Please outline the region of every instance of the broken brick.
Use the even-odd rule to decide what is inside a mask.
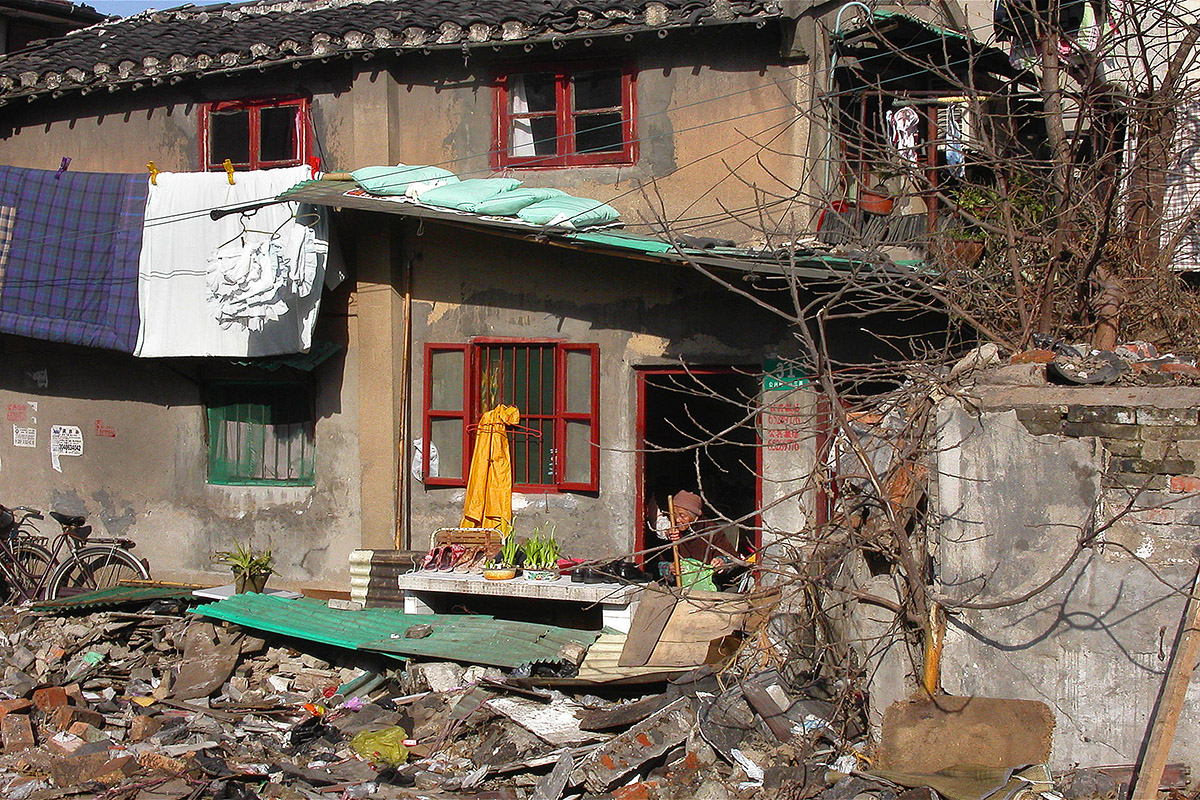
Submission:
[[[48,739],[46,743],[48,749],[55,753],[67,755],[73,753],[86,743],[80,736],[64,731],[55,734]]]
[[[12,713],[27,711],[32,705],[30,700],[23,698],[13,698],[9,699],[0,700],[0,719]]]
[[[133,719],[130,725],[128,735],[129,741],[135,743],[143,741],[157,733],[162,727],[162,722],[157,718],[145,715],[137,715]]]
[[[135,758],[129,754],[112,759],[100,767],[95,780],[106,786],[116,784],[125,778],[133,775],[139,770],[139,766]]]
[[[62,706],[55,715],[55,726],[60,730],[66,730],[79,721],[97,728],[102,728],[105,724],[104,716],[98,712],[76,706]]]
[[[179,774],[187,770],[187,765],[180,761],[161,754],[147,751],[137,755],[137,763],[146,769],[174,774]]]
[[[614,800],[652,800],[657,794],[658,782],[654,781],[640,781],[615,789],[612,793]]]
[[[69,698],[64,687],[52,686],[38,689],[33,693],[33,702],[39,710],[46,712],[50,712],[68,705]]]
[[[1034,349],[1015,354],[1010,359],[1010,363],[1016,364],[1029,363],[1039,363],[1044,364],[1054,360],[1055,354],[1051,351],[1040,349]]]
[[[105,738],[105,734],[98,728],[84,721],[78,721],[71,724],[67,730],[67,732],[89,742],[98,740]]]
[[[63,687],[63,689],[67,696],[70,703],[87,708],[89,704],[83,695],[81,686],[77,682]]]
[[[82,745],[74,752],[54,760],[51,764],[51,780],[60,788],[69,787],[94,778],[102,767],[110,761],[108,742],[95,742]]]
[[[31,723],[29,717],[21,714],[9,714],[0,719],[0,738],[3,742],[4,753],[19,753],[35,746],[35,741]]]

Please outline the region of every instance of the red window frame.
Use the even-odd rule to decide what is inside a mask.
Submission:
[[[479,401],[481,351],[491,345],[554,347],[555,371],[553,428],[556,453],[553,483],[516,483],[513,490],[526,493],[594,492],[599,490],[599,346],[591,343],[580,344],[554,340],[479,338],[466,343],[425,343],[423,376],[422,475],[425,485],[463,487],[469,474],[474,437],[468,427]],[[462,421],[462,476],[430,476],[430,449],[433,420],[458,419]],[[440,352],[462,352],[464,384],[460,411],[432,408],[432,354]],[[567,358],[571,352],[584,352],[590,356],[590,410],[586,412],[566,412]],[[590,431],[589,452],[589,480],[573,482],[566,480],[566,434],[568,422],[588,422]]]
[[[210,120],[213,112],[237,110],[247,110],[249,114],[248,151],[250,161],[242,163],[233,162],[234,167],[244,170],[294,166],[312,162],[311,108],[309,100],[303,97],[287,97],[250,100],[223,101],[204,104],[201,108],[200,119],[200,163],[203,170],[222,170],[222,160],[214,162],[209,159],[211,136]],[[294,107],[298,109],[296,116],[296,158],[269,161],[260,159],[261,110],[276,107]]]
[[[625,63],[577,62],[573,63],[521,67],[497,74],[495,80],[493,166],[497,168],[548,168],[637,163],[638,145],[636,133],[636,75],[632,65]],[[576,74],[617,69],[621,74],[621,139],[623,146],[620,151],[579,153],[573,150],[575,138],[572,79]],[[550,73],[555,76],[556,100],[554,112],[530,113],[530,117],[554,115],[557,123],[559,149],[556,155],[513,156],[510,152],[511,123],[514,116],[510,109],[509,81],[512,76]]]

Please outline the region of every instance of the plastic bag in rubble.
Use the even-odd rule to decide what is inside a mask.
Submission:
[[[388,763],[394,766],[403,764],[408,760],[409,750],[403,743],[408,737],[406,732],[401,726],[393,726],[377,731],[363,731],[354,736],[350,743],[351,748],[360,756],[371,761]]]

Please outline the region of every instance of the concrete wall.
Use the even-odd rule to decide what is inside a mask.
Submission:
[[[97,534],[133,538],[137,543],[136,553],[150,562],[153,578],[211,584],[225,582],[230,576],[210,563],[212,551],[227,549],[236,541],[273,546],[279,574],[273,585],[344,589],[348,583],[348,555],[359,543],[358,460],[355,433],[357,399],[353,392],[354,357],[334,356],[315,371],[316,429],[316,485],[311,487],[219,486],[206,483],[205,417],[199,378],[281,377],[261,370],[217,368],[200,360],[141,360],[122,354],[4,336],[0,340],[0,404],[6,415],[0,443],[0,503],[87,515]],[[84,438],[83,456],[60,458],[61,473],[53,469],[49,448],[51,425],[79,426]],[[14,446],[13,427],[36,429],[36,447]],[[57,534],[58,526],[49,519],[38,525],[43,534]]]
[[[954,600],[986,603],[1021,597],[1067,570],[1029,601],[993,610],[964,610],[951,616],[943,660],[943,685],[950,694],[1013,697],[1045,701],[1057,717],[1051,766],[1129,763],[1137,759],[1181,620],[1183,597],[1196,573],[1200,459],[1199,390],[1192,388],[1126,389],[980,387],[971,409],[947,401],[939,414],[937,472],[939,509],[944,518],[936,551],[938,590]],[[1171,758],[1194,764],[1200,755],[1200,721],[1184,713]],[[1192,684],[1187,708],[1200,701],[1200,687]],[[1088,545],[1071,560],[1082,536]]]
[[[413,254],[413,323],[412,438],[420,436],[423,342],[464,342],[480,336],[558,339],[600,345],[600,493],[516,495],[513,503],[524,531],[548,521],[557,524],[557,536],[571,553],[597,557],[630,552],[634,543],[636,482],[636,367],[658,365],[760,365],[766,353],[787,346],[787,330],[778,320],[687,269],[612,258],[426,223],[422,228],[408,227],[406,241]],[[413,546],[421,547],[436,528],[458,524],[462,511],[463,489],[415,485],[412,492],[411,525]]]
[[[352,170],[365,165],[405,162],[443,164],[466,178],[492,175],[494,79],[497,72],[513,65],[580,59],[627,60],[636,66],[640,158],[633,166],[514,170],[509,173],[535,186],[552,186],[612,203],[636,231],[661,231],[660,219],[671,220],[681,232],[728,236],[740,241],[763,240],[755,213],[734,224],[723,209],[752,211],[761,201],[779,206],[811,172],[804,157],[809,126],[797,117],[796,106],[806,107],[810,96],[810,65],[781,62],[777,23],[762,28],[671,33],[664,39],[641,35],[633,41],[597,39],[591,47],[537,45],[531,50],[416,53],[378,58],[370,62],[337,62],[298,69],[279,69],[249,78],[190,81],[173,89],[149,89],[6,106],[0,130],[0,164],[56,170],[63,155],[72,157],[71,170],[141,173],[150,159],[164,172],[199,168],[198,115],[202,102],[293,93],[312,95],[314,129],[327,170]],[[807,229],[811,210],[788,206],[789,217],[777,234],[788,237],[792,220]],[[728,47],[729,36],[737,36],[739,48]]]
[[[673,31],[665,38],[639,37],[630,44],[598,39],[591,48],[569,44],[557,50],[544,45],[518,57],[511,53],[439,53],[422,58],[408,55],[397,70],[395,115],[391,117],[396,156],[407,163],[441,163],[463,176],[486,177],[492,170],[494,89],[491,87],[495,73],[519,64],[598,58],[603,62],[620,63],[623,58],[635,65],[640,159],[633,166],[509,170],[506,173],[535,186],[557,187],[579,195],[604,200],[620,211],[629,228],[642,232],[661,232],[661,220],[685,233],[725,236],[741,241],[762,241],[766,235],[752,227],[763,222],[752,212],[762,202],[793,217],[807,231],[808,209],[780,199],[790,198],[812,170],[806,160],[808,121],[797,118],[797,108],[807,109],[813,65],[782,62],[777,22],[760,30],[748,26],[713,31]],[[786,237],[793,221],[790,216],[773,232]],[[739,212],[735,223],[727,211]]]

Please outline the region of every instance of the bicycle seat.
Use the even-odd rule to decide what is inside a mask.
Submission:
[[[52,518],[65,528],[70,528],[82,526],[87,521],[85,516],[66,515],[55,511],[48,512]]]

